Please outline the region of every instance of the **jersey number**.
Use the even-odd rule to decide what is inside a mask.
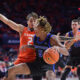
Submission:
[[[33,38],[32,37],[28,37],[28,41],[29,39],[28,44],[28,45],[32,45],[31,42],[32,44]]]

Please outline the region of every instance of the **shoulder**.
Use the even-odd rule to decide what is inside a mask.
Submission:
[[[52,42],[56,39],[56,35],[50,33],[49,32],[48,37],[50,41],[51,42]]]
[[[55,35],[51,35],[50,42],[54,42],[58,40],[57,36]]]
[[[77,31],[80,33],[80,30]]]
[[[24,27],[22,32],[23,32],[27,31],[27,27]]]
[[[33,39],[37,39],[37,37],[38,36],[34,35]]]
[[[46,36],[52,38],[54,35],[55,34],[50,33]]]
[[[51,37],[51,39],[56,39],[57,37],[57,36],[52,34]]]
[[[72,31],[68,31],[70,32],[67,32],[65,36],[67,37],[71,35],[72,35]]]
[[[20,37],[26,30],[27,32],[27,27],[24,26],[20,32],[19,31]]]
[[[34,34],[33,40],[34,44],[36,42],[37,38],[36,34],[35,36]]]
[[[80,35],[80,30],[78,30],[78,35]]]
[[[28,30],[28,28],[26,27],[24,27],[24,30]]]

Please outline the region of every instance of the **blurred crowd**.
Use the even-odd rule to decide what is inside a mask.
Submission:
[[[52,33],[56,34],[57,32],[61,32],[59,33],[64,34],[70,30],[71,22],[72,19],[77,18],[80,16],[80,10],[79,6],[80,0],[64,0],[66,1],[60,0],[0,0],[0,13],[4,15],[10,19],[16,22],[24,25],[27,26],[26,22],[26,18],[27,14],[31,12],[35,12],[39,14],[40,15],[46,16],[51,24],[52,26]],[[16,58],[19,51],[18,49],[19,47],[19,35],[16,31],[12,30],[6,25],[0,21],[0,61],[10,62],[12,63]],[[9,41],[8,42],[8,43],[5,42]],[[6,39],[8,38],[9,40]]]

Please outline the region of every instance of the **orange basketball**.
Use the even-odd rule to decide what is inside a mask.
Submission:
[[[59,55],[58,51],[52,48],[48,48],[47,51],[46,49],[43,55],[43,58],[46,63],[49,64],[55,64],[59,59]]]

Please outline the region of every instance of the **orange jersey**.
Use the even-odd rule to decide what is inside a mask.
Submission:
[[[77,34],[76,34],[78,38],[78,40],[75,40],[76,43],[79,39],[80,40],[80,30],[78,30]]]
[[[20,51],[20,53],[18,55],[18,60],[17,58],[18,62],[22,63],[20,62],[33,62],[31,61],[35,60],[36,57],[35,50],[30,48],[26,48],[24,51]],[[20,38],[20,48],[25,45],[33,45],[33,38],[35,33],[32,31],[32,32],[27,29],[29,28],[25,27]],[[15,62],[16,62],[16,61],[15,60]]]

